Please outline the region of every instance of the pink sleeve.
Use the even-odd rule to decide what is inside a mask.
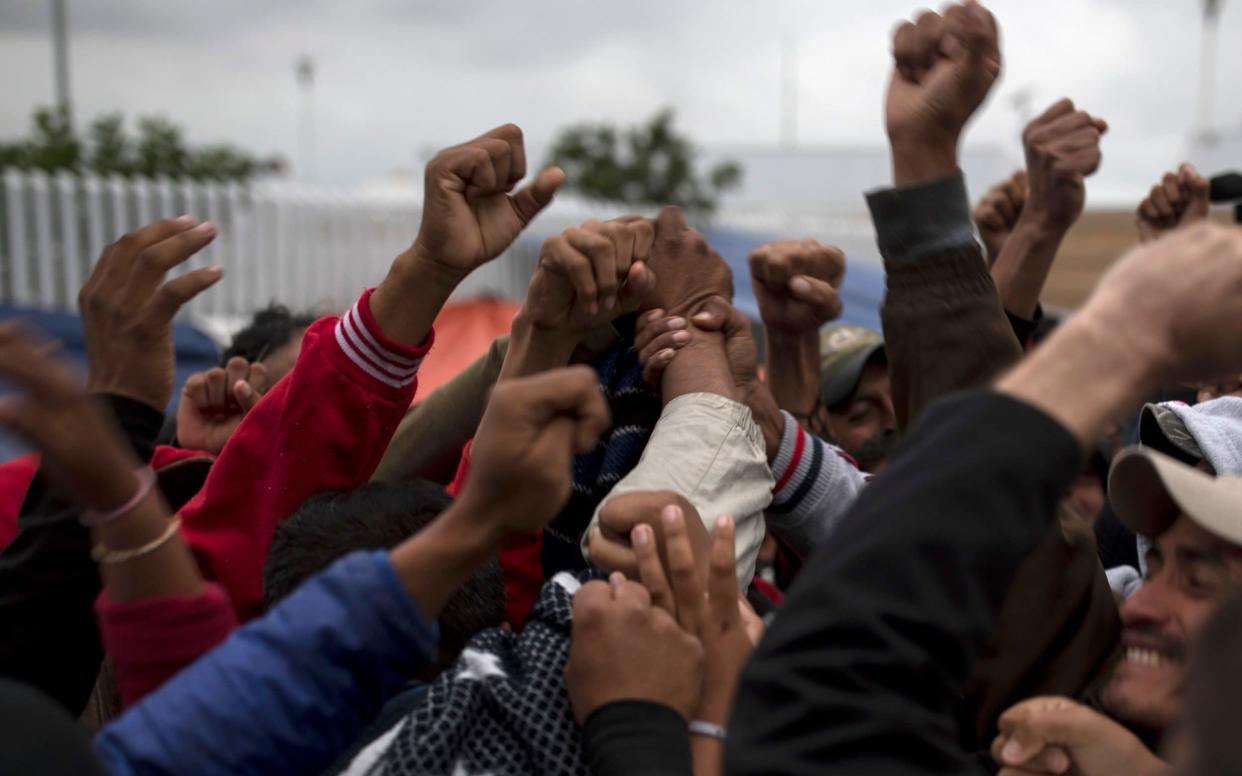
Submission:
[[[128,602],[113,602],[104,591],[97,600],[95,609],[105,651],[113,661],[123,705],[128,707],[157,688],[183,668],[225,640],[238,624],[224,588],[207,582],[201,595],[150,599]]]
[[[433,334],[417,349],[392,341],[380,331],[369,310],[369,290],[344,316],[320,319],[308,330],[295,368],[265,395],[233,434],[213,466],[202,490],[181,511],[184,534],[206,576],[219,582],[227,592],[241,621],[247,620],[263,612],[262,571],[275,526],[290,515],[310,496],[323,491],[352,489],[368,482],[416,391],[418,366],[432,345]]]

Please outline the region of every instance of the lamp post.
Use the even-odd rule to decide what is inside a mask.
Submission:
[[[310,56],[303,56],[296,62],[296,77],[299,90],[299,156],[300,167],[299,176],[305,180],[313,180],[316,175],[314,109],[313,93],[314,79],[314,64]]]
[[[1212,124],[1213,118],[1212,113],[1215,85],[1215,80],[1217,41],[1217,25],[1223,0],[1203,0],[1203,25],[1201,51],[1199,107],[1198,116],[1198,128],[1201,141],[1206,145],[1213,145],[1216,139]]]
[[[67,121],[71,124],[69,61],[67,30],[67,17],[66,0],[52,0],[52,36],[54,64],[55,92],[56,105]]]

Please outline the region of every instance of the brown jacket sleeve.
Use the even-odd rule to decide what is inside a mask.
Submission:
[[[494,341],[488,351],[447,384],[442,385],[408,412],[400,424],[373,476],[372,481],[394,482],[413,479],[428,479],[445,485],[453,480],[464,444],[473,437],[484,412],[491,390],[498,378],[508,347],[509,335],[503,335]]]
[[[904,430],[931,402],[947,394],[986,384],[1022,357],[1023,352],[1002,307],[974,233],[964,181],[960,174],[917,186],[874,192],[868,199],[887,273],[888,292],[882,316],[895,409],[900,429]],[[1081,696],[1106,668],[1115,651],[1120,625],[1116,605],[1099,562],[1090,526],[1063,507],[1040,546],[1015,570],[996,629],[966,688],[962,722],[963,745],[978,750],[990,745],[999,715],[1016,702],[1038,694]]]

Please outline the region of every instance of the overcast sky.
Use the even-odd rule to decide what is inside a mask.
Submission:
[[[194,141],[225,141],[299,160],[294,62],[304,53],[316,61],[317,180],[343,185],[381,177],[396,169],[415,169],[428,149],[467,138],[505,120],[520,123],[532,144],[541,149],[561,125],[584,120],[637,121],[664,105],[676,107],[679,125],[704,146],[757,146],[778,142],[781,46],[784,36],[796,37],[799,66],[798,138],[804,145],[881,145],[881,100],[889,62],[889,34],[895,22],[916,9],[909,0],[268,0],[215,0],[209,4],[165,0],[69,0],[72,94],[79,118],[121,108],[127,115],[160,113],[185,126]],[[1135,196],[1185,154],[1196,111],[1200,52],[1199,0],[993,0],[1006,57],[1004,77],[969,141],[1002,144],[1016,155],[1019,124],[1012,96],[1029,88],[1036,109],[1064,95],[1108,119],[1113,128],[1105,143],[1105,165],[1092,191]],[[7,75],[0,111],[0,137],[24,134],[32,107],[53,101],[49,3],[44,0],[10,0],[0,5],[0,71]],[[1225,75],[1242,73],[1242,0],[1224,0],[1215,122],[1242,132],[1242,86]]]

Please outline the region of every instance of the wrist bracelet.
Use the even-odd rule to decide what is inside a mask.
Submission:
[[[725,727],[709,722],[698,720],[690,722],[688,726],[689,733],[711,737],[724,741],[727,737],[727,733]]]
[[[107,547],[101,542],[94,547],[91,552],[92,559],[98,563],[111,564],[117,564],[135,559],[151,553],[158,549],[169,541],[178,531],[181,525],[181,520],[179,516],[174,516],[163,533],[155,539],[141,546],[132,549],[114,550]]]
[[[85,510],[79,518],[79,522],[86,527],[99,527],[115,520],[134,510],[152,491],[156,484],[156,476],[153,470],[148,466],[142,466],[135,470],[135,474],[139,481],[138,489],[132,497],[123,504],[115,509],[105,512],[101,512],[94,510]]]

